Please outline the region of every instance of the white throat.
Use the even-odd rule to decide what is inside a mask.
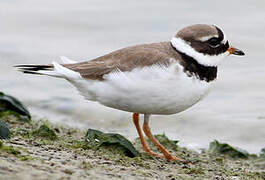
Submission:
[[[228,53],[227,51],[221,54],[217,55],[207,55],[198,52],[183,40],[181,38],[173,37],[171,40],[171,44],[179,51],[195,59],[199,64],[207,66],[215,66],[219,65],[222,60],[229,55],[229,51]]]

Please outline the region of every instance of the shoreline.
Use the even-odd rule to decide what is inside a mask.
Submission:
[[[86,132],[81,130],[65,126],[60,126],[52,124],[48,121],[38,120],[34,120],[29,123],[22,122],[16,116],[10,115],[6,117],[0,117],[10,124],[11,134],[10,139],[5,140],[1,140],[0,151],[0,179],[37,179],[110,179],[182,179],[265,179],[265,158],[252,155],[246,158],[233,158],[227,155],[223,154],[210,153],[208,150],[204,150],[200,153],[189,149],[177,146],[175,142],[170,140],[164,135],[158,135],[160,142],[164,145],[175,155],[186,160],[190,160],[194,164],[184,164],[180,162],[168,162],[164,159],[151,157],[150,155],[142,151],[140,140],[138,138],[133,141],[133,145],[141,154],[137,157],[131,158],[125,155],[123,151],[115,146],[101,146],[97,148],[92,148],[86,144],[84,139]],[[40,131],[42,126],[47,126],[47,131]],[[150,144],[151,150],[158,152],[156,148]]]

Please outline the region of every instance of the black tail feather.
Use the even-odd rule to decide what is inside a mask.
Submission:
[[[30,74],[43,75],[43,74],[37,72],[31,71],[30,71],[24,70],[26,71],[21,71],[26,74]]]
[[[25,73],[36,74],[41,74],[36,71],[45,70],[53,70],[53,65],[33,65],[27,64],[29,65],[17,65],[13,67],[17,67],[19,71],[21,71]]]

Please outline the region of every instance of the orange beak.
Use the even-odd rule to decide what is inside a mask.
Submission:
[[[231,46],[230,46],[227,51],[231,54],[235,55],[239,55],[242,56],[246,54],[242,51],[238,49]]]

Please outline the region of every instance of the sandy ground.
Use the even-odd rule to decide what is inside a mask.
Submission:
[[[141,179],[214,179],[218,180],[227,179],[265,179],[265,160],[257,157],[251,157],[247,159],[234,159],[221,155],[209,154],[206,150],[199,153],[180,147],[175,148],[165,143],[165,146],[174,154],[184,159],[191,160],[194,164],[184,164],[180,162],[168,162],[164,159],[154,158],[142,152],[140,143],[138,139],[134,141],[134,145],[141,154],[139,157],[131,158],[128,157],[114,147],[101,147],[97,149],[89,149],[83,147],[85,132],[80,131],[72,128],[53,125],[46,121],[34,121],[30,123],[24,123],[13,120],[12,117],[7,119],[11,127],[11,138],[8,140],[2,140],[2,146],[0,149],[0,179],[90,179],[124,179],[128,180]],[[48,137],[42,137],[33,133],[42,124],[48,124],[56,133],[57,138],[54,140]],[[156,152],[155,146],[150,147]]]

